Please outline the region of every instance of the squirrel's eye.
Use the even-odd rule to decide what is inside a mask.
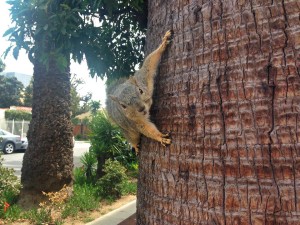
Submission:
[[[141,94],[143,94],[143,90],[139,88],[140,95]]]
[[[122,104],[121,105],[123,109],[126,109],[126,105]]]

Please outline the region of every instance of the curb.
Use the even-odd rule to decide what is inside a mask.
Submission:
[[[132,215],[136,212],[136,200],[134,200],[124,205],[119,208],[112,211],[98,218],[91,222],[84,224],[87,225],[117,225]]]

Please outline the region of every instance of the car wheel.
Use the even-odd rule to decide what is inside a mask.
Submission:
[[[10,154],[14,152],[15,148],[14,144],[11,142],[7,142],[9,143],[6,143],[3,150],[5,154]]]

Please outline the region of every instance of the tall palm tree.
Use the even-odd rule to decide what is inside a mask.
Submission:
[[[148,27],[146,43],[148,54],[157,47],[165,30],[174,29],[174,40],[162,60],[157,78],[152,112],[153,118],[159,129],[171,132],[172,144],[167,147],[144,137],[141,143],[139,170],[137,220],[138,225],[159,225],[240,224],[299,224],[300,218],[299,128],[300,80],[300,41],[299,0],[283,1],[255,0],[235,1],[148,1]]]
[[[72,187],[73,152],[72,131],[70,120],[70,60],[72,59],[80,63],[85,57],[92,76],[96,75],[102,78],[106,76],[117,77],[123,73],[127,74],[133,71],[134,66],[140,60],[142,55],[140,51],[143,41],[143,27],[139,22],[133,23],[136,16],[140,15],[140,9],[141,1],[137,0],[125,1],[108,1],[94,0],[72,1],[42,0],[28,1],[12,0],[9,1],[12,20],[15,26],[7,30],[4,35],[9,37],[13,44],[7,49],[6,54],[12,49],[13,55],[17,58],[20,49],[24,48],[28,53],[29,58],[34,65],[34,72],[32,108],[32,118],[28,133],[29,146],[24,156],[21,181],[23,186],[21,194],[21,202],[37,203],[42,195],[42,191],[57,191],[65,185]]]

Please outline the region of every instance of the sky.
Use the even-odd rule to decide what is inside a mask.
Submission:
[[[10,46],[10,42],[7,41],[7,37],[3,37],[3,33],[12,26],[9,13],[9,6],[5,0],[0,0],[0,56],[6,65],[5,72],[17,72],[32,75],[33,73],[33,64],[29,60],[25,51],[21,49],[19,56],[17,60],[15,60],[11,52],[7,55],[6,59],[2,57],[3,52]],[[78,63],[71,62],[71,74],[76,74],[78,78],[82,78],[85,82],[85,84],[79,87],[79,94],[83,96],[89,92],[93,93],[92,94],[92,99],[96,101],[100,101],[104,107],[106,97],[104,81],[99,78],[91,78],[89,74],[87,66],[85,62],[83,62],[79,65]]]

